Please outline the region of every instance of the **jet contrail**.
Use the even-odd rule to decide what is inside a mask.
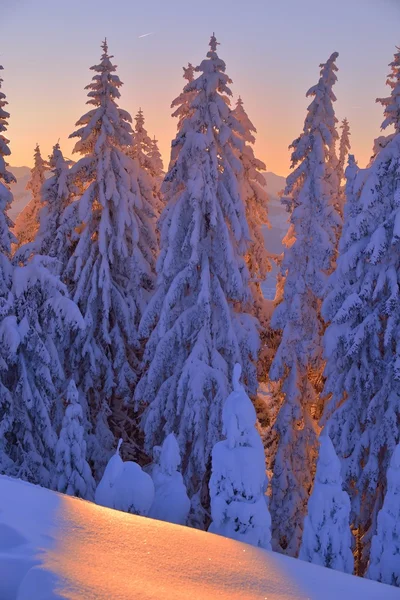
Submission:
[[[154,32],[149,32],[151,33],[148,33],[138,36],[138,38],[144,38],[146,37],[154,34]]]

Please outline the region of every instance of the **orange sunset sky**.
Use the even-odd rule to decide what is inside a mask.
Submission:
[[[214,30],[220,43],[219,54],[226,63],[234,99],[240,94],[258,131],[256,153],[267,165],[268,170],[284,176],[290,171],[288,145],[301,131],[308,101],[305,97],[306,90],[318,81],[319,63],[326,61],[333,51],[339,51],[336,113],[339,119],[348,116],[352,132],[352,150],[362,167],[368,162],[374,138],[381,134],[382,106],[375,104],[375,97],[389,94],[385,82],[396,43],[400,45],[400,0],[337,0],[333,2],[310,0],[246,0],[204,0],[200,3],[179,0],[143,2],[123,0],[71,0],[64,2],[45,0],[15,0],[2,8],[0,63],[4,65],[3,90],[7,96],[11,115],[8,136],[11,141],[12,156],[9,163],[15,166],[31,165],[34,145],[39,142],[44,156],[48,155],[54,143],[59,139],[65,154],[71,156],[73,144],[68,138],[78,118],[87,110],[85,87],[93,76],[88,67],[99,62],[101,41],[106,35],[123,85],[120,106],[134,115],[140,105],[144,111],[148,133],[157,137],[166,164],[168,160],[170,144],[176,130],[176,121],[170,117],[170,103],[183,89],[182,66],[189,62],[198,65],[207,52],[210,35]]]

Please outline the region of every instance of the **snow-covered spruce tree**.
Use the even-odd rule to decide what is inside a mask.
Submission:
[[[129,439],[130,434],[126,406],[131,400],[137,376],[139,347],[137,330],[142,313],[153,287],[155,264],[156,240],[153,209],[149,201],[142,193],[140,184],[141,170],[137,160],[130,159],[123,150],[132,143],[131,116],[117,106],[121,84],[104,41],[101,63],[91,68],[96,73],[88,87],[88,103],[94,107],[77,122],[78,129],[70,136],[78,139],[73,152],[83,155],[71,169],[71,179],[78,182],[84,191],[78,201],[78,213],[81,225],[72,232],[77,237],[65,274],[73,298],[81,310],[86,326],[85,331],[79,332],[70,345],[67,361],[81,395],[87,402],[84,411],[85,426],[90,423],[88,442],[88,456],[94,467],[95,479],[100,478],[114,443],[114,435],[125,438],[127,449],[134,455],[135,440]],[[112,432],[108,421],[113,418]]]
[[[340,185],[344,178],[345,167],[347,162],[347,158],[351,147],[350,142],[350,127],[347,118],[344,118],[340,127],[341,131],[339,146],[338,165],[338,174],[339,183]]]
[[[18,264],[24,264],[32,253],[49,256],[57,259],[59,263],[59,272],[63,273],[70,255],[68,251],[68,241],[61,234],[61,225],[64,221],[64,213],[74,197],[69,179],[69,162],[64,158],[58,142],[53,148],[52,154],[49,158],[48,166],[53,175],[43,183],[41,190],[41,204],[38,216],[39,228],[35,238],[32,242],[22,245],[15,253],[14,262]]]
[[[285,277],[283,299],[274,312],[271,323],[273,328],[282,330],[282,337],[270,371],[272,381],[279,381],[284,399],[275,424],[279,438],[272,480],[272,494],[270,508],[273,526],[273,547],[295,557],[299,550],[306,507],[312,484],[317,450],[317,438],[316,421],[321,414],[320,385],[323,367],[322,348],[323,323],[319,312],[327,276],[333,269],[340,219],[335,208],[338,202],[338,185],[334,155],[334,146],[337,139],[336,120],[333,105],[335,98],[332,88],[337,79],[335,60],[339,54],[335,53],[322,65],[319,83],[306,93],[313,98],[309,107],[302,134],[293,142],[292,165],[294,170],[287,179],[285,201],[290,211],[290,233],[291,245],[286,249],[282,265],[282,272]]]
[[[0,329],[3,329],[3,319],[10,314],[13,302],[11,292],[13,269],[10,261],[11,251],[11,246],[16,240],[10,230],[13,225],[7,214],[7,210],[11,204],[13,198],[9,185],[16,181],[14,176],[7,168],[8,164],[6,160],[10,154],[9,141],[4,135],[7,129],[9,114],[4,108],[8,105],[5,94],[1,90],[3,80],[0,75]],[[8,435],[11,427],[13,417],[14,403],[6,382],[7,374],[7,346],[4,342],[0,344],[0,474],[11,468],[12,464],[10,457],[10,447]],[[0,64],[0,72],[4,68]]]
[[[83,319],[75,303],[67,298],[65,287],[57,277],[51,273],[51,262],[44,257],[34,256],[25,267],[14,267],[12,289],[14,313],[4,318],[0,327],[0,336],[7,365],[6,384],[13,397],[14,409],[12,428],[9,440],[14,467],[7,473],[49,488],[54,479],[56,434],[62,422],[62,409],[60,401],[60,391],[65,378],[58,350],[65,336],[73,329],[83,327]]]
[[[351,145],[350,144],[350,129],[348,119],[344,118],[340,127],[341,131],[339,147],[339,151],[337,167],[337,173],[339,185],[339,210],[341,215],[343,215],[345,201],[346,201],[345,193],[345,189],[342,184],[344,177],[345,168]]]
[[[204,527],[205,513],[200,504],[208,505],[207,495],[211,450],[222,435],[222,405],[231,390],[231,379],[234,363],[239,362],[243,366],[245,386],[253,394],[257,386],[254,362],[259,346],[256,319],[240,310],[250,296],[245,256],[249,234],[237,176],[242,167],[236,152],[242,148],[242,142],[235,132],[228,103],[230,78],[225,74],[225,63],[217,56],[217,39],[212,35],[208,56],[197,69],[200,75],[185,87],[184,92],[194,93],[188,115],[172,144],[171,168],[166,176],[167,205],[160,219],[161,252],[158,264],[158,287],[142,320],[140,330],[143,337],[148,339],[144,359],[146,370],[135,391],[136,402],[147,405],[143,420],[147,450],[161,444],[168,433],[175,433],[181,449],[184,479],[192,502],[192,522]]]
[[[223,408],[223,433],[226,439],[217,443],[212,450],[212,474],[210,480],[211,514],[212,522],[208,531],[266,549],[271,549],[271,521],[265,494],[268,483],[265,470],[264,448],[259,434],[256,429],[256,413],[251,401],[240,382],[241,368],[237,363],[234,368],[233,381],[233,390],[225,402]]]
[[[179,447],[175,436],[171,433],[164,440],[162,447],[156,446],[153,450],[154,463],[151,473],[155,489],[155,497],[149,513],[149,517],[177,524],[186,525],[190,509],[190,502],[182,476],[178,470],[181,463]]]
[[[70,188],[69,175],[69,163],[64,157],[58,142],[53,148],[52,154],[49,158],[49,166],[53,175],[44,183],[42,190],[42,203],[43,205],[39,214],[39,229],[34,243],[35,247],[35,253],[58,258],[58,249],[56,244],[57,232],[61,224],[64,212],[67,207],[73,198],[73,194]]]
[[[31,176],[27,184],[26,189],[30,191],[32,195],[32,199],[17,217],[15,224],[14,232],[17,238],[19,246],[33,241],[39,228],[39,214],[42,207],[41,194],[42,186],[45,180],[45,173],[48,167],[46,162],[41,155],[39,145],[37,144],[34,151],[34,165],[31,171]]]
[[[299,558],[309,562],[352,574],[354,565],[354,560],[352,552],[352,537],[350,529],[350,500],[348,495],[342,488],[341,465],[327,431],[324,429],[319,439],[319,453],[313,490],[308,502],[307,515],[304,522],[304,528]]]
[[[79,395],[74,381],[71,379],[68,384],[65,396],[65,411],[59,436],[56,447],[56,470],[54,487],[57,491],[89,500],[94,500],[95,483],[93,479],[89,465],[86,459],[86,443],[84,437],[83,417],[82,408],[79,402]]]
[[[155,135],[151,141],[151,150],[149,154],[150,164],[150,170],[152,175],[159,180],[163,175],[163,163],[162,159],[161,154],[158,147],[158,139],[157,141]]]
[[[140,187],[141,193],[153,208],[155,214],[158,218],[161,213],[163,204],[161,200],[160,187],[161,183],[160,178],[159,171],[161,156],[147,132],[145,125],[144,115],[141,107],[135,117],[135,125],[133,133],[133,141],[127,152],[130,157],[137,160],[139,165],[139,177],[138,182]]]
[[[330,396],[325,416],[336,451],[342,462],[344,481],[352,502],[352,523],[363,546],[363,556],[357,559],[357,573],[362,574],[366,568],[371,538],[376,530],[376,519],[383,502],[386,485],[386,474],[391,456],[400,439],[399,427],[400,411],[399,279],[400,265],[400,124],[394,121],[396,113],[393,108],[400,103],[400,68],[397,72],[397,85],[392,85],[392,101],[384,100],[385,118],[383,126],[394,125],[396,133],[388,143],[381,149],[368,169],[358,171],[350,177],[346,206],[350,212],[345,215],[345,226],[339,247],[339,256],[336,270],[329,280],[327,296],[322,309],[323,318],[330,323],[325,335],[326,378],[325,393]]]
[[[252,241],[246,256],[247,265],[251,279],[251,286],[254,302],[254,313],[262,325],[266,326],[268,321],[265,306],[265,300],[261,289],[261,285],[271,268],[269,256],[266,250],[262,227],[269,225],[268,218],[268,196],[264,189],[266,182],[261,172],[266,170],[265,164],[255,157],[252,145],[256,142],[254,136],[256,130],[249,118],[244,108],[242,99],[239,97],[235,108],[232,112],[242,129],[241,136],[243,140],[243,147],[240,153],[240,158],[243,166],[243,170],[240,176],[241,194],[246,206],[246,216]]]
[[[370,559],[367,574],[368,578],[399,587],[400,587],[400,443],[394,451],[392,456],[387,474],[387,488],[384,500],[383,506],[378,515],[377,522],[377,533],[372,539]]]
[[[137,159],[141,167],[147,170],[150,170],[150,161],[149,157],[152,150],[152,141],[144,125],[145,121],[143,112],[140,107],[139,110],[135,117],[135,124],[132,142],[128,152],[131,157]]]
[[[180,131],[186,118],[190,116],[193,112],[194,108],[192,104],[196,94],[196,90],[191,89],[187,90],[187,83],[183,91],[171,104],[171,108],[175,109],[171,116],[178,118],[177,129]],[[195,67],[189,62],[187,67],[183,67],[183,77],[190,85],[194,81]]]

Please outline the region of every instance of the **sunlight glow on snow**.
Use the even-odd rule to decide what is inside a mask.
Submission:
[[[107,509],[85,502],[63,498],[59,509],[65,533],[59,546],[49,552],[45,566],[56,572],[64,582],[59,592],[72,600],[92,597],[90,590],[96,589],[96,600],[106,600],[124,598],[161,598],[165,600],[179,600],[198,599],[201,588],[201,600],[249,600],[262,598],[260,591],[268,580],[267,600],[278,600],[307,597],[278,565],[265,565],[263,553],[250,546],[246,547],[231,540],[184,527],[179,527],[179,537],[177,527],[164,522],[147,519]],[[283,592],[280,583],[285,576],[287,587]]]

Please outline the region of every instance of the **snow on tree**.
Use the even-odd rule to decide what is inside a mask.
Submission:
[[[341,466],[328,433],[324,430],[319,439],[319,454],[313,490],[308,502],[307,513],[304,523],[304,528],[299,558],[312,563],[348,573],[353,573],[354,561],[352,550],[352,537],[350,529],[350,500],[348,495],[342,488]]]
[[[154,485],[150,476],[142,470],[138,464],[130,461],[123,462],[119,454],[122,441],[120,438],[116,453],[112,456],[107,465],[102,478],[95,492],[95,501],[97,504],[138,515],[147,516],[154,500]]]
[[[387,488],[384,500],[383,506],[378,515],[377,522],[377,533],[372,539],[370,560],[367,573],[368,578],[399,587],[400,587],[400,444],[398,444],[392,455],[387,475]]]
[[[31,170],[31,176],[27,184],[26,189],[32,192],[32,199],[17,217],[15,224],[14,232],[17,238],[19,246],[33,241],[39,228],[39,214],[42,206],[41,195],[42,186],[45,180],[45,173],[47,169],[47,162],[42,158],[39,145],[37,144],[34,151],[34,166]]]
[[[132,461],[127,461],[123,463],[123,468],[121,473],[115,482],[115,493],[114,508],[128,513],[144,516],[148,516],[150,510],[154,500],[155,491],[153,482],[150,476],[136,463]]]
[[[231,389],[231,374],[236,361],[243,365],[245,384],[253,394],[257,385],[254,361],[260,344],[254,317],[239,311],[250,295],[245,257],[249,235],[238,179],[242,164],[236,154],[244,146],[237,134],[229,106],[229,78],[225,72],[225,63],[217,56],[217,39],[212,36],[207,57],[196,70],[201,74],[184,88],[184,94],[193,92],[193,99],[187,116],[173,143],[170,169],[166,177],[166,206],[160,219],[161,251],[158,263],[158,287],[141,322],[140,331],[143,338],[148,339],[144,357],[145,373],[135,391],[136,403],[147,405],[143,420],[147,451],[160,444],[170,432],[176,435],[181,449],[184,478],[192,504],[194,520],[201,528],[204,516],[200,503],[202,486],[207,490],[211,450],[222,434],[222,406]],[[208,500],[202,498],[204,507]]]
[[[175,110],[172,114],[172,116],[177,118],[177,128],[179,132],[182,129],[185,119],[193,113],[194,108],[192,104],[194,99],[196,96],[196,90],[194,89],[186,90],[186,84],[183,91],[171,104],[171,108],[175,108]],[[187,81],[189,85],[194,81],[195,67],[189,62],[187,67],[183,67],[183,78]]]
[[[135,117],[135,125],[133,135],[133,140],[127,152],[130,157],[137,160],[139,165],[139,178],[138,182],[142,194],[153,208],[155,215],[159,218],[163,205],[160,193],[160,179],[159,172],[161,157],[157,148],[149,136],[144,125],[145,121],[142,109],[140,109]],[[162,161],[161,163],[161,171],[162,169]]]
[[[210,480],[211,512],[212,522],[208,531],[214,533],[266,549],[271,549],[271,521],[265,494],[268,483],[265,470],[264,448],[259,434],[256,429],[256,414],[252,403],[240,382],[241,368],[237,363],[234,368],[233,381],[233,390],[225,402],[223,408],[223,433],[226,439],[216,444],[212,452],[212,474]]]
[[[385,98],[379,98],[376,100],[384,106],[384,120],[382,124],[382,129],[385,129],[390,126],[393,126],[396,134],[400,134],[400,48],[396,47],[397,51],[394,56],[394,60],[389,65],[391,68],[391,72],[388,76],[387,80],[387,84],[392,90],[390,95]]]
[[[322,347],[323,326],[320,313],[320,307],[327,276],[333,270],[340,219],[335,207],[338,203],[338,183],[334,156],[337,137],[333,87],[337,80],[335,60],[339,54],[335,53],[321,67],[319,83],[306,93],[312,98],[305,121],[303,132],[293,143],[292,164],[294,170],[288,177],[283,199],[290,211],[289,247],[285,251],[282,267],[284,279],[283,299],[274,312],[271,323],[273,328],[282,330],[282,338],[270,370],[270,380],[279,382],[283,401],[275,425],[279,440],[275,457],[270,508],[273,526],[273,547],[295,557],[299,550],[308,497],[311,490],[317,450],[317,436],[316,421],[322,412],[319,396],[323,366]]]
[[[12,289],[14,312],[1,321],[0,334],[4,353],[6,357],[7,370],[5,378],[6,384],[12,395],[14,406],[12,426],[8,436],[8,442],[14,467],[9,474],[49,488],[54,476],[55,460],[56,432],[61,425],[62,415],[62,407],[59,399],[61,387],[65,379],[62,362],[58,348],[69,331],[83,327],[83,319],[76,305],[67,297],[65,287],[55,275],[51,273],[51,263],[36,255],[26,266],[14,267]]]
[[[358,562],[357,573],[362,573],[367,564],[370,542],[376,530],[377,515],[382,505],[386,487],[386,474],[391,456],[400,440],[399,428],[400,410],[400,376],[399,313],[398,302],[400,262],[399,258],[400,238],[400,136],[398,132],[387,145],[380,150],[370,167],[364,170],[357,170],[351,160],[349,166],[345,225],[340,243],[336,271],[329,279],[326,298],[322,310],[323,317],[330,323],[325,335],[326,378],[325,393],[329,398],[325,413],[324,421],[329,423],[330,435],[342,465],[344,482],[352,502],[351,522],[362,544],[363,555]],[[393,105],[398,93],[394,87]]]
[[[15,255],[15,262],[24,264],[32,253],[50,256],[58,260],[60,273],[64,272],[67,262],[65,255],[69,258],[68,247],[68,241],[60,234],[66,208],[72,201],[73,193],[69,179],[69,163],[63,155],[58,142],[54,147],[48,163],[52,176],[44,182],[41,191],[41,206],[39,214],[39,229],[33,241],[20,247]]]
[[[149,153],[150,171],[153,176],[159,180],[163,175],[163,163],[162,159],[161,154],[158,147],[158,142],[154,136],[151,142],[151,149]]]
[[[345,167],[351,146],[350,143],[350,127],[347,118],[344,118],[340,127],[342,132],[340,136],[339,150],[338,163],[338,173],[339,185],[344,178]]]
[[[190,501],[187,494],[185,485],[181,474],[178,470],[181,462],[179,447],[175,436],[171,433],[164,440],[162,447],[157,446],[153,449],[154,463],[151,474],[155,489],[155,497],[148,516],[152,518],[182,525],[186,525],[190,509]]]
[[[114,435],[111,431],[109,419],[114,418],[113,432],[120,431],[125,440],[132,432],[126,431],[128,419],[127,406],[131,401],[138,370],[138,353],[140,348],[137,332],[139,322],[153,288],[156,250],[155,217],[149,198],[143,195],[141,187],[141,169],[137,161],[128,157],[125,151],[132,142],[131,116],[117,106],[121,84],[105,40],[100,64],[91,68],[95,73],[88,89],[88,103],[94,107],[77,122],[78,129],[69,137],[79,138],[73,151],[82,155],[70,172],[72,183],[78,183],[84,191],[76,203],[80,224],[69,233],[76,238],[64,276],[69,285],[71,296],[80,308],[86,324],[86,329],[76,335],[70,346],[67,360],[82,398],[88,399],[84,410],[84,421],[91,424],[88,439],[88,458],[94,465],[95,479],[100,479],[114,443]],[[70,221],[74,225],[73,210]]]
[[[150,167],[150,162],[149,157],[152,151],[152,141],[148,134],[144,125],[145,121],[143,112],[140,107],[139,110],[135,117],[135,125],[133,133],[133,140],[129,149],[129,154],[132,158],[136,158],[139,162],[139,165],[148,171]]]
[[[69,183],[69,163],[63,155],[58,142],[53,148],[52,154],[49,158],[49,166],[53,175],[44,183],[42,190],[42,203],[44,204],[39,214],[40,227],[35,240],[35,253],[42,254],[58,258],[58,253],[55,247],[55,242],[58,230],[62,221],[62,217],[66,208],[70,203],[72,198],[72,194]]]
[[[109,460],[99,483],[96,488],[95,495],[95,503],[110,508],[114,508],[114,489],[115,483],[122,471],[124,463],[120,455],[120,450],[123,440],[120,438],[116,451]]]
[[[56,447],[56,474],[55,489],[60,492],[90,500],[94,498],[95,483],[92,476],[89,464],[86,459],[86,443],[84,437],[83,417],[82,408],[79,402],[79,395],[74,381],[71,379],[68,385],[65,398],[65,402],[66,406],[58,441]]]
[[[13,415],[13,400],[9,390],[6,386],[8,345],[4,340],[5,331],[3,327],[3,319],[10,314],[13,302],[11,292],[13,269],[10,261],[11,249],[11,244],[17,242],[10,230],[13,225],[7,214],[7,210],[11,204],[13,198],[9,185],[16,181],[14,175],[6,169],[8,165],[6,160],[10,154],[9,141],[4,135],[7,129],[9,114],[4,108],[8,105],[5,94],[1,90],[3,80],[0,75],[0,327],[2,343],[0,345],[0,472],[4,472],[12,467],[12,463],[8,451],[9,447],[7,436],[11,427]],[[4,68],[0,64],[0,72]],[[13,344],[11,340],[10,345],[13,350]]]
[[[269,226],[268,217],[268,196],[264,189],[266,182],[261,172],[266,170],[265,164],[255,157],[252,145],[256,142],[254,136],[256,130],[249,118],[244,108],[242,99],[239,97],[235,108],[232,113],[242,129],[241,137],[244,143],[240,155],[243,167],[243,171],[240,177],[241,195],[245,202],[246,210],[246,216],[252,241],[246,256],[247,264],[251,279],[251,285],[254,301],[254,314],[263,326],[267,326],[267,314],[266,303],[261,288],[261,284],[266,278],[267,274],[271,269],[269,257],[266,249],[262,227]]]

